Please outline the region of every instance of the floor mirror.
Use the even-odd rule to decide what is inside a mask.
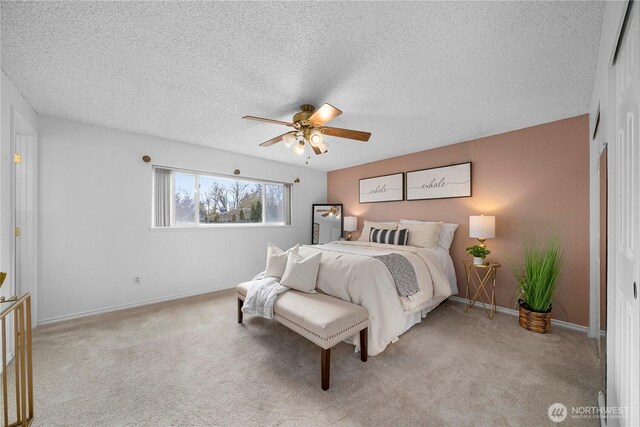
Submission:
[[[343,231],[343,204],[312,204],[312,244],[323,244],[338,240],[342,237]]]

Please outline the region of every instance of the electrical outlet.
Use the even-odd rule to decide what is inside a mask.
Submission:
[[[140,276],[134,276],[134,280],[133,281],[134,285],[139,285],[143,283],[142,277]]]

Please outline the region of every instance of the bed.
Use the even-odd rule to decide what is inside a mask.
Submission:
[[[399,336],[421,320],[430,311],[451,295],[457,293],[457,287],[454,266],[448,251],[439,246],[434,249],[411,246],[403,246],[363,241],[339,241],[326,244],[300,247],[300,255],[307,257],[319,252],[323,254],[318,272],[316,288],[320,291],[343,300],[355,303],[368,309],[370,316],[369,341],[368,354],[372,356],[381,353],[389,344],[398,340]],[[394,285],[393,278],[386,265],[374,257],[391,253],[398,254],[407,259],[415,271],[421,294],[410,298],[400,297]],[[350,340],[359,350],[359,337],[355,336]]]

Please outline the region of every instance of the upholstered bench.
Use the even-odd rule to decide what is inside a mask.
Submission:
[[[369,315],[366,309],[358,305],[321,293],[311,294],[293,290],[289,290],[278,296],[274,304],[274,319],[285,326],[321,347],[321,385],[323,390],[328,390],[330,382],[330,356],[331,348],[340,342],[359,332],[361,347],[361,358],[362,362],[367,362],[367,334],[369,322]],[[238,312],[238,323],[242,323],[243,317],[242,307],[245,299],[248,287],[247,282],[237,286]]]

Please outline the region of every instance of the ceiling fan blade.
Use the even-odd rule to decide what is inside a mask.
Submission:
[[[372,134],[368,132],[366,132],[339,128],[327,127],[322,127],[322,133],[331,136],[367,142]]]
[[[285,135],[289,134],[289,132],[286,133],[281,135],[280,135],[267,141],[260,144],[259,145],[263,147],[268,147],[277,143],[280,142]]]
[[[312,149],[316,155],[318,155],[323,154],[323,153],[320,148],[311,144],[309,144]]]
[[[336,117],[343,112],[329,104],[325,103],[308,118],[308,121],[314,125],[320,126],[328,122]]]
[[[329,212],[326,213],[320,216],[324,217],[327,217],[329,214]]]
[[[294,127],[294,124],[290,122],[286,122],[272,119],[264,118],[253,116],[244,116],[241,118],[245,119],[258,121],[270,123],[283,125],[287,126]]]

